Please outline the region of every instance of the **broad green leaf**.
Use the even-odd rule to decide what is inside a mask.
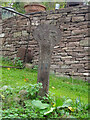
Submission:
[[[72,102],[72,101],[73,100],[70,99],[66,100],[62,106],[65,107],[63,106],[67,107],[71,106]]]
[[[49,105],[45,103],[43,103],[39,100],[33,100],[32,102],[32,106],[33,105],[38,108],[41,109],[45,109],[49,107]]]
[[[63,108],[71,106],[72,101],[73,100],[69,99],[65,101],[62,106],[58,106],[57,109]]]

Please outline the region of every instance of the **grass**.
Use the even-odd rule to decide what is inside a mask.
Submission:
[[[17,118],[18,116],[22,118],[30,117],[29,116],[29,115],[32,117],[44,117],[43,114],[49,110],[48,112],[50,112],[50,110],[53,106],[54,104],[56,109],[51,113],[48,114],[47,117],[53,117],[55,118],[60,117],[60,118],[65,116],[66,117],[70,117],[70,116],[78,118],[87,118],[88,116],[88,114],[86,106],[88,103],[88,82],[82,81],[84,80],[80,80],[69,78],[61,77],[57,77],[53,74],[50,74],[49,86],[49,90],[50,96],[48,96],[48,99],[51,105],[45,110],[41,110],[34,108],[32,104],[31,105],[32,100],[31,97],[28,99],[25,98],[23,102],[22,97],[20,98],[22,102],[20,103],[16,101],[14,101],[16,97],[17,98],[20,99],[16,96],[20,95],[18,93],[23,86],[26,86],[27,90],[29,90],[28,94],[34,94],[34,90],[36,90],[37,89],[33,86],[31,91],[30,84],[31,84],[35,85],[37,82],[37,71],[36,66],[34,69],[30,69],[26,68],[22,69],[10,68],[0,68],[0,88],[4,86],[5,85],[10,86],[9,91],[8,89],[3,92],[5,99],[3,103],[3,116],[4,118],[13,117]],[[57,107],[63,105],[64,101],[63,100],[67,101],[68,99],[70,103],[71,99],[73,102],[73,103],[70,108],[71,109],[72,107],[72,110],[75,109],[75,111],[71,113],[69,109],[65,108],[62,109],[62,108],[58,110]],[[7,59],[6,61],[2,62],[2,65],[5,66],[13,66],[9,60],[7,63]],[[34,98],[34,99],[38,100],[38,97]],[[76,98],[78,102],[76,105]],[[50,97],[53,95],[55,97]],[[10,88],[14,88],[13,90]],[[45,98],[43,102],[45,102]],[[19,61],[18,59],[17,63]],[[78,107],[75,106],[79,105],[78,106]],[[41,102],[40,100],[39,103]],[[23,105],[24,102],[24,107]],[[20,61],[19,63],[21,63]],[[1,62],[0,64],[1,65]],[[36,104],[36,101],[35,102]]]
[[[50,81],[49,90],[52,94],[53,92],[54,94],[57,98],[64,96],[71,98],[73,101],[78,97],[80,96],[81,101],[85,103],[86,104],[88,104],[88,83],[81,80],[73,80],[73,84],[72,82],[72,78],[57,77],[54,75],[50,75]],[[17,86],[24,86],[22,85],[27,84],[28,86],[28,83],[35,84],[37,81],[37,70],[31,70],[26,68],[24,69],[16,69],[12,68],[9,70],[6,68],[2,68],[2,81],[0,81],[0,85],[1,87],[5,85],[9,85],[13,88],[15,88]],[[27,79],[28,77],[28,82],[23,81],[25,80],[25,78]]]
[[[78,97],[80,96],[82,102],[83,100],[84,103],[88,103],[88,83],[81,80],[73,80],[73,84],[72,82],[72,78],[56,77],[51,75],[50,80],[50,90],[49,88],[50,91],[55,93],[55,96],[59,96],[57,97],[61,96],[65,96],[71,98],[73,100],[74,100]],[[54,86],[55,87],[54,92],[51,87],[52,86]]]

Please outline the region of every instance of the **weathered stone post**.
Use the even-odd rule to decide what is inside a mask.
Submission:
[[[35,29],[33,33],[33,38],[34,36],[35,40],[37,40],[39,44],[39,57],[38,72],[38,78],[37,82],[41,82],[43,86],[43,87],[40,91],[40,96],[42,96],[46,95],[47,92],[48,94],[49,84],[49,73],[50,69],[51,57],[52,51],[55,45],[59,42],[60,42],[61,37],[61,33],[59,29],[57,29],[57,27],[53,25],[46,24],[42,24],[40,25]]]

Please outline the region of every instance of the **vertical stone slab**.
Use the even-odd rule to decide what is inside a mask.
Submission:
[[[61,37],[61,33],[59,29],[57,29],[57,27],[53,25],[46,24],[42,24],[40,25],[34,30],[33,35],[34,39],[38,41],[39,45],[39,57],[38,72],[38,78],[37,82],[41,82],[43,86],[43,87],[40,91],[40,95],[42,96],[46,95],[47,92],[48,94],[49,84],[49,73],[50,69],[51,57],[52,52],[55,45],[60,42]]]

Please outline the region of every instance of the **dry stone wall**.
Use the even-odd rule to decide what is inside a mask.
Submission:
[[[2,21],[1,12],[1,8],[0,10],[0,34],[2,34]],[[1,51],[2,47],[2,35],[0,38],[0,57],[2,54],[2,49]]]
[[[19,48],[22,47],[26,47],[28,39],[29,39],[29,43],[28,45],[32,50],[34,55],[33,62],[34,64],[38,64],[39,49],[37,41],[34,40],[32,33],[35,28],[39,25],[43,23],[49,24],[53,24],[57,26],[61,31],[62,35],[62,38],[57,46],[55,46],[52,54],[51,69],[55,74],[62,76],[72,76],[75,78],[86,80],[90,79],[89,72],[88,62],[89,58],[88,49],[90,45],[88,41],[90,36],[89,34],[90,28],[90,18],[89,20],[90,11],[88,6],[79,6],[75,7],[71,7],[62,9],[55,11],[50,11],[42,12],[41,14],[37,14],[30,16],[31,24],[28,19],[20,16],[17,16],[4,20],[0,26],[2,25],[2,33],[0,33],[0,41],[2,41],[2,55],[4,56],[8,56],[12,58],[14,58],[17,54]],[[31,28],[31,33],[29,37],[29,34]]]

